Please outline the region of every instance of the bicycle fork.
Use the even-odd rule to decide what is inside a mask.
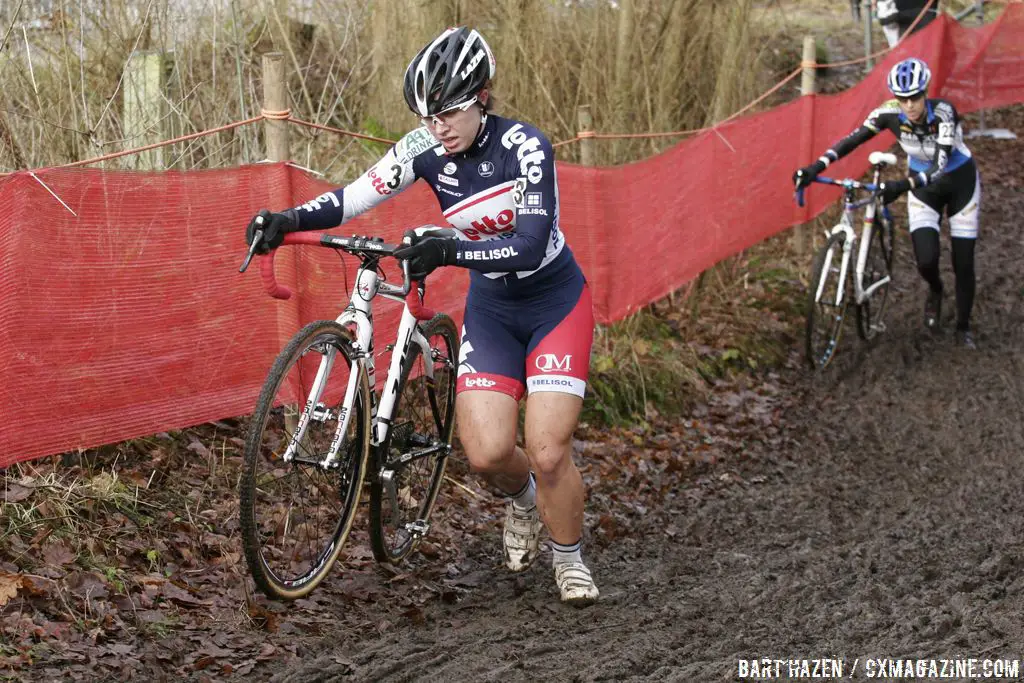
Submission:
[[[826,235],[830,238],[836,234],[843,233],[844,237],[840,262],[838,284],[834,306],[838,309],[843,305],[845,294],[845,286],[853,245],[856,240],[856,236],[848,221],[844,220],[832,228]],[[828,276],[832,268],[832,263],[836,255],[834,247],[831,247],[826,255],[816,288],[815,301],[821,301]]]
[[[311,419],[326,421],[330,416],[330,409],[319,402],[339,351],[331,345],[321,359],[317,374],[313,382],[306,402],[283,458],[284,462],[291,462],[295,457],[304,440],[306,431]],[[317,465],[326,469],[336,466],[343,436],[346,432],[351,418],[351,413],[348,407],[353,406],[358,388],[358,384],[362,370],[357,359],[353,359],[352,365],[343,402],[338,406],[337,425],[327,454]]]
[[[858,253],[854,282],[857,304],[861,306],[879,288],[890,282],[891,276],[887,274],[864,289],[863,285],[868,255],[871,245],[872,234],[876,212],[876,205],[872,203],[866,207],[860,247]]]

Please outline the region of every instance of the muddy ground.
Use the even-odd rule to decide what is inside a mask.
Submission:
[[[889,330],[872,348],[858,341],[850,324],[833,367],[817,377],[804,368],[796,326],[780,333],[793,351],[782,367],[717,380],[705,400],[679,419],[653,421],[651,430],[579,430],[576,455],[590,490],[584,553],[603,594],[600,603],[582,611],[559,605],[547,554],[523,576],[500,568],[500,505],[483,491],[459,462],[453,462],[429,545],[407,563],[389,572],[373,564],[360,526],[344,561],[312,598],[287,606],[246,595],[249,582],[238,552],[237,503],[229,486],[207,490],[203,482],[223,477],[211,440],[193,440],[186,448],[211,459],[209,471],[176,470],[159,475],[198,482],[183,509],[209,525],[199,540],[182,534],[180,544],[130,547],[134,526],[148,523],[133,517],[82,528],[95,536],[91,566],[52,539],[7,537],[2,570],[22,571],[25,557],[41,552],[37,569],[4,600],[1,680],[268,680],[280,683],[343,680],[595,681],[600,680],[703,681],[736,679],[739,659],[841,658],[863,676],[866,657],[1024,657],[1024,513],[1020,469],[1024,443],[1024,285],[1019,264],[1024,244],[1024,143],[972,140],[985,186],[982,237],[978,244],[977,352],[953,344],[953,280],[944,236],[945,331],[937,336],[920,329],[923,285],[913,268],[906,231],[901,232]],[[168,502],[162,529],[173,531],[192,519]],[[988,120],[1024,133],[1024,115],[1019,109]],[[155,466],[170,448],[159,437],[148,446]],[[94,566],[106,553],[107,574]]]
[[[603,491],[588,515],[587,558],[602,591],[602,602],[584,611],[559,606],[547,555],[522,577],[511,576],[497,566],[500,555],[498,529],[470,542],[454,572],[463,578],[458,595],[429,601],[410,620],[402,617],[403,607],[380,602],[364,606],[364,628],[345,627],[305,650],[300,660],[269,663],[264,672],[272,681],[381,680],[733,680],[741,658],[845,657],[847,669],[868,657],[1024,657],[1024,499],[1021,495],[1024,418],[1024,285],[1019,264],[1024,244],[1023,144],[974,140],[985,188],[983,234],[978,246],[977,352],[953,345],[952,276],[944,237],[945,330],[937,336],[920,328],[923,285],[913,268],[907,235],[903,233],[889,331],[869,349],[848,330],[833,368],[817,378],[805,371],[797,354],[779,376],[778,393],[724,385],[713,393],[702,417],[712,423],[764,419],[764,439],[752,438],[707,466],[673,476],[663,468],[649,473],[666,485],[658,506],[639,512],[611,543],[593,539],[603,507],[615,502]],[[578,461],[585,466],[597,434],[578,442]],[[684,432],[674,434],[669,449],[693,449]]]

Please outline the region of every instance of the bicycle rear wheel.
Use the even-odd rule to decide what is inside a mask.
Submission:
[[[421,348],[413,342],[403,364],[392,420],[387,438],[376,450],[376,466],[370,489],[370,523],[372,548],[377,562],[397,563],[409,555],[429,529],[429,519],[441,485],[453,435],[458,349],[458,335],[453,321],[447,315],[439,314],[420,327],[430,346],[430,358],[424,358]],[[426,376],[426,363],[433,364],[433,381]]]
[[[891,278],[894,244],[894,232],[892,220],[886,217],[882,207],[878,208],[876,223],[871,232],[871,239],[868,249],[863,282],[865,290],[887,276]],[[857,327],[859,336],[866,341],[872,341],[885,329],[884,318],[887,308],[891,280],[876,288],[866,300],[856,308]]]
[[[845,292],[839,304],[839,293],[846,287],[846,283],[840,281],[842,257],[846,234],[839,232],[831,235],[815,257],[809,287],[805,339],[806,358],[813,369],[822,370],[832,361],[840,338],[849,295]]]
[[[304,327],[282,350],[268,374],[253,414],[245,446],[244,467],[240,483],[240,522],[245,557],[256,586],[271,599],[293,600],[307,595],[328,575],[346,540],[357,510],[370,449],[370,396],[367,375],[355,361],[357,355],[348,332],[334,321],[315,321]],[[341,441],[338,459],[333,465],[322,465],[334,442],[339,421],[348,413],[349,420]],[[357,373],[353,405],[342,405],[352,372]],[[314,406],[300,439],[295,438],[307,402]],[[324,379],[319,396],[310,396],[316,377]],[[284,457],[290,450],[294,455],[288,463]]]

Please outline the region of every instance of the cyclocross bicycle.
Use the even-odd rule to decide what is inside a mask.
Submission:
[[[362,497],[364,480],[368,480],[371,546],[377,562],[397,563],[408,555],[427,532],[451,447],[459,337],[451,317],[425,309],[422,304],[424,285],[410,281],[407,262],[402,261],[403,285],[387,283],[380,263],[399,247],[371,237],[343,237],[316,232],[286,234],[283,245],[305,244],[343,251],[361,259],[348,304],[336,320],[312,321],[296,333],[277,356],[259,395],[246,438],[240,493],[240,519],[245,557],[255,583],[269,598],[291,600],[306,596],[327,576],[345,544]],[[379,296],[404,303],[388,371],[379,400],[375,385],[373,301]],[[273,250],[259,262],[265,289],[271,296],[286,300],[292,293],[274,280]],[[240,272],[245,272],[263,236],[258,229]]]
[[[892,153],[872,152],[868,159],[873,168],[873,183],[864,183],[848,178],[839,180],[818,176],[815,182],[842,187],[844,208],[840,222],[826,232],[826,242],[816,255],[813,263],[809,287],[805,339],[807,360],[814,370],[824,369],[833,360],[841,334],[848,304],[853,300],[856,310],[857,331],[862,340],[871,341],[885,329],[884,319],[893,264],[894,228],[892,215],[878,194],[879,178],[884,167],[897,164],[897,157]],[[854,227],[855,213],[864,208],[863,226],[859,239]],[[798,205],[804,206],[803,187],[797,191]],[[854,253],[857,257],[851,278],[850,266]],[[870,196],[858,198],[858,192],[867,192]]]

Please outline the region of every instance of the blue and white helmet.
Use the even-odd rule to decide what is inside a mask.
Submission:
[[[915,58],[909,58],[898,63],[890,70],[887,81],[888,88],[895,97],[912,97],[926,91],[930,83],[931,75],[929,68],[922,60]]]

